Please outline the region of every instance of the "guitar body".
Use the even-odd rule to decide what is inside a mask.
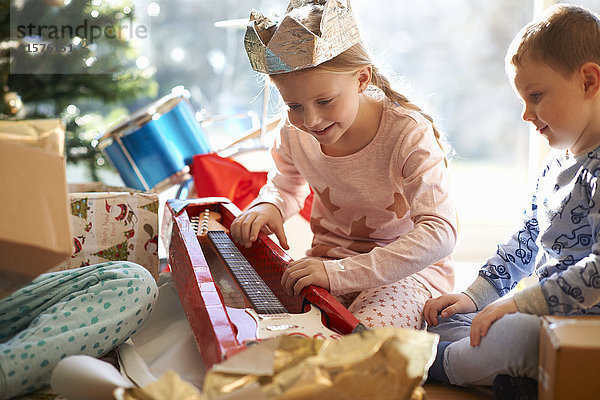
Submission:
[[[280,335],[300,335],[306,337],[325,339],[339,339],[341,335],[325,327],[322,322],[322,313],[318,308],[311,305],[309,311],[299,314],[290,314],[286,313],[278,314],[259,314],[251,308],[241,309],[226,307],[230,319],[237,329],[236,339],[241,343],[246,343],[250,341],[267,339]]]
[[[211,245],[229,270],[238,286],[249,300],[253,308],[245,308],[243,312],[251,318],[252,322],[244,315],[231,307],[227,307],[227,311],[237,330],[237,340],[241,343],[254,340],[261,340],[285,334],[290,335],[299,335],[324,339],[329,338],[337,338],[342,337],[323,325],[321,317],[321,312],[317,307],[309,306],[309,311],[299,314],[290,314],[284,307],[266,284],[236,247],[227,234],[227,229],[220,224],[220,214],[205,209],[202,225],[198,224],[198,234],[202,240]]]
[[[311,285],[302,291],[302,296],[291,296],[286,293],[280,283],[282,273],[291,260],[279,246],[262,233],[250,248],[238,248],[230,241],[227,231],[233,220],[241,211],[226,198],[206,198],[183,200],[168,200],[165,209],[165,244],[169,253],[168,262],[173,274],[180,300],[195,338],[206,369],[241,350],[251,342],[283,334],[301,335],[311,337],[336,338],[363,328],[359,321],[326,290]],[[211,226],[211,213],[218,214],[220,225]],[[201,224],[209,229],[199,229]]]

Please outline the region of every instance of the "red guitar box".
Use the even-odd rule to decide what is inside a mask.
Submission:
[[[171,269],[181,302],[192,330],[205,366],[208,369],[246,346],[245,341],[240,338],[242,329],[249,329],[238,322],[237,317],[249,303],[246,299],[235,299],[235,290],[228,290],[239,281],[232,280],[231,269],[218,262],[218,257],[203,245],[198,234],[198,221],[207,209],[221,215],[220,223],[226,230],[241,211],[228,198],[207,198],[167,201],[163,223],[163,233],[168,254],[168,263]],[[347,334],[363,328],[359,321],[326,290],[315,286],[309,286],[302,291],[302,296],[290,296],[286,294],[280,282],[282,274],[291,259],[280,247],[267,236],[261,233],[258,239],[250,248],[236,247],[274,295],[290,314],[297,315],[316,307],[322,312],[320,320],[324,326],[338,334]]]

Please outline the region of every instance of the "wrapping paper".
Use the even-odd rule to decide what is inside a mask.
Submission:
[[[396,328],[382,328],[348,335],[338,340],[323,340],[292,336],[283,336],[263,342],[217,365],[207,372],[203,389],[207,399],[218,399],[226,395],[233,399],[243,399],[242,392],[258,385],[266,399],[281,400],[322,399],[334,400],[357,399],[418,399],[424,395],[420,385],[424,380],[427,371],[434,359],[438,336],[427,332]]]
[[[55,267],[52,271],[70,269],[110,261],[130,261],[140,264],[150,271],[157,280],[158,276],[158,214],[159,200],[157,194],[132,191],[118,192],[77,192],[69,194],[73,239],[73,253],[69,259]]]
[[[198,154],[193,157],[192,173],[196,190],[197,197],[225,197],[229,199],[237,206],[241,209],[245,209],[257,196],[261,187],[267,182],[267,172],[260,171],[256,172],[247,170],[245,167],[234,160],[221,157],[214,153],[208,154]]]
[[[184,381],[174,371],[167,371],[158,381],[139,388],[130,388],[126,389],[122,388],[115,390],[114,395],[116,400],[205,400],[205,397],[192,385]]]

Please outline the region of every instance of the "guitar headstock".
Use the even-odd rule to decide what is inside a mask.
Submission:
[[[206,236],[209,231],[223,231],[227,233],[230,231],[220,223],[222,217],[220,213],[205,209],[201,216],[201,221],[199,221],[198,232],[198,236]]]

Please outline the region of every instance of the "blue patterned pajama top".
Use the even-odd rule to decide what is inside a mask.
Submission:
[[[556,151],[550,155],[539,177],[531,205],[526,211],[521,227],[498,246],[496,254],[487,261],[480,271],[478,277],[465,292],[475,303],[478,310],[508,293],[523,278],[535,272],[539,279],[538,283],[514,294],[514,299],[520,312],[541,315],[573,315],[600,314],[600,246],[599,242],[600,224],[600,192],[597,185],[600,173],[600,146],[575,156]]]

